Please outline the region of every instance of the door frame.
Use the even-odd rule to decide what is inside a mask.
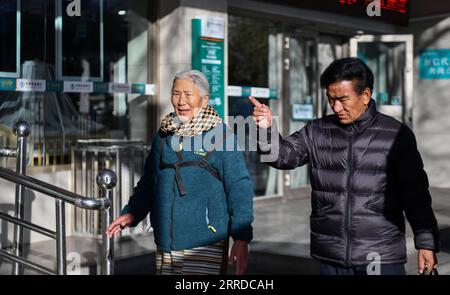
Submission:
[[[412,127],[413,105],[413,69],[414,65],[413,46],[413,35],[407,34],[401,34],[397,35],[391,34],[381,35],[357,35],[349,40],[349,45],[350,57],[357,57],[358,43],[363,42],[367,43],[374,42],[379,42],[388,43],[393,42],[397,43],[401,42],[405,42],[405,68],[403,69],[404,87],[403,91],[404,95],[402,105],[398,106],[388,105],[381,105],[377,107],[381,112],[391,116],[397,116],[402,118],[403,122],[410,127]]]

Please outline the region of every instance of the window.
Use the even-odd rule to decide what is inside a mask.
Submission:
[[[278,89],[277,78],[278,67],[277,63],[279,52],[277,51],[276,40],[277,25],[266,20],[261,20],[253,18],[234,15],[229,15],[228,20],[228,84],[233,86],[267,88],[274,90]],[[246,150],[244,153],[248,168],[255,186],[254,191],[256,196],[274,195],[278,194],[278,172],[264,163],[260,163],[260,158],[256,151]],[[241,116],[245,118],[250,117],[253,111],[253,107],[248,99],[249,93],[243,93],[242,96],[229,96],[228,103],[228,116]],[[278,113],[278,99],[258,98],[259,101],[270,106],[273,111],[275,117]],[[246,132],[246,142],[256,139],[251,139],[247,127]],[[253,124],[253,120],[248,120]],[[235,130],[238,126],[234,126]]]
[[[0,36],[3,45],[7,42],[8,46],[0,46],[0,77],[18,77],[19,73],[20,45],[20,0],[2,0],[0,3]]]
[[[80,16],[69,16],[66,7],[75,1],[61,0],[54,1],[40,0],[1,0],[0,5],[0,32],[2,40],[9,40],[0,44],[0,78],[12,77],[36,81],[44,81],[45,90],[21,91],[0,91],[0,124],[11,129],[18,120],[26,120],[31,126],[31,164],[37,165],[70,163],[70,145],[79,139],[96,139],[101,138],[142,140],[147,143],[150,139],[147,128],[149,96],[145,94],[146,85],[151,83],[149,43],[149,21],[152,9],[151,2],[143,0],[80,0]],[[68,85],[76,88],[78,82],[81,89],[67,89]],[[20,26],[20,34],[15,33]]]

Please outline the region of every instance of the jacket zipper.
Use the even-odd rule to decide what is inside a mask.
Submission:
[[[173,223],[174,209],[174,205],[178,188],[176,184],[176,180],[174,178],[173,187],[173,195],[171,207],[170,229],[170,248],[171,250],[174,249],[173,246],[174,237],[173,230]],[[182,150],[183,138],[181,138],[179,146],[179,149]],[[176,172],[175,170],[175,176],[173,177],[176,177],[177,170]]]
[[[352,134],[350,138],[348,160],[349,169],[348,174],[347,185],[347,189],[346,212],[346,221],[345,225],[346,241],[346,265],[351,267],[351,201],[352,203],[351,196],[351,181],[353,170],[353,163],[352,150],[354,135],[354,130],[352,127]]]

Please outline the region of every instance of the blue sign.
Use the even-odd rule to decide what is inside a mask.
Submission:
[[[314,119],[313,109],[313,105],[311,104],[293,104],[292,107],[292,119],[295,120],[310,120]]]
[[[450,49],[428,49],[421,52],[420,56],[419,71],[419,75],[420,79],[450,79]]]

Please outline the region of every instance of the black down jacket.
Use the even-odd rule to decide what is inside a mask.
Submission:
[[[310,178],[312,189],[312,213],[310,217],[311,235],[311,254],[314,258],[344,266],[366,265],[370,262],[368,254],[372,252],[378,253],[382,264],[406,262],[405,223],[404,212],[413,230],[416,249],[429,249],[437,252],[439,243],[437,224],[431,205],[428,180],[418,151],[414,134],[407,126],[390,117],[377,112],[373,99],[364,114],[351,125],[341,125],[334,114],[315,120],[285,139],[279,136],[279,148],[278,159],[267,164],[280,169],[292,169],[309,163]],[[268,140],[259,139],[259,153],[272,152],[277,147],[275,141],[271,142],[270,135]]]

